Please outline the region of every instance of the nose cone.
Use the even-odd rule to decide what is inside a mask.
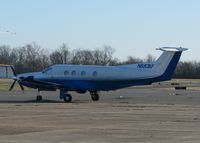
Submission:
[[[38,73],[35,72],[33,73],[29,73],[19,74],[17,75],[17,79],[18,83],[24,86],[32,88],[37,88],[40,86],[38,86],[33,82],[37,79],[40,78],[41,74],[42,73],[36,72]]]

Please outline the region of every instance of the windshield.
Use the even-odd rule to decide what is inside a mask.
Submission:
[[[51,67],[45,69],[41,72],[45,74],[50,72],[52,69]]]

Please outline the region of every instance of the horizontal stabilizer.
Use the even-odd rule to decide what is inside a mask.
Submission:
[[[158,80],[156,81],[162,81],[169,80],[171,79],[177,65],[181,56],[182,52],[188,50],[187,48],[177,47],[164,47],[156,49],[159,50],[163,51],[163,53],[158,59],[155,63],[154,69],[160,74],[160,77],[156,79]]]
[[[165,51],[176,52],[180,52],[188,50],[187,48],[177,47],[160,47],[162,48],[157,48],[157,50]]]

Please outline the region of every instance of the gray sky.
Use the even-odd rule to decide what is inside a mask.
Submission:
[[[93,49],[109,45],[116,50],[115,56],[122,60],[131,55],[132,56],[143,58],[149,53],[157,56],[161,53],[154,50],[156,48],[166,46],[182,46],[190,49],[190,51],[185,53],[182,58],[182,60],[200,60],[200,7],[200,1],[196,0],[169,0],[165,1],[157,0],[31,0],[0,0],[0,45],[9,45],[12,47],[22,46],[28,43],[36,42],[38,44],[43,48],[53,49],[58,47],[63,43],[67,43],[70,49],[82,48],[87,49]]]

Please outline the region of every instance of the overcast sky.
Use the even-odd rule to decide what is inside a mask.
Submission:
[[[24,46],[25,44],[35,42],[44,48],[54,49],[58,47],[63,43],[67,43],[67,44],[71,50],[78,48],[89,49],[93,49],[109,45],[115,49],[115,56],[121,59],[126,59],[127,56],[133,56],[143,58],[149,53],[157,56],[161,53],[155,50],[155,48],[166,46],[182,46],[190,49],[190,51],[185,53],[182,58],[182,60],[200,60],[200,0],[116,0],[0,0],[0,45],[9,45],[12,47]]]

